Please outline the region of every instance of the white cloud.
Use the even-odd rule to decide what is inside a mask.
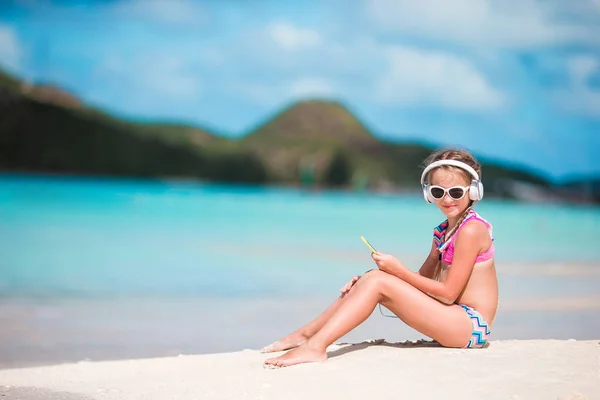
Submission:
[[[13,29],[6,25],[0,24],[0,65],[4,68],[13,71],[17,70],[20,66],[22,55],[22,49],[16,34]]]
[[[197,74],[190,69],[186,60],[174,56],[168,57],[163,55],[159,57],[155,54],[148,54],[137,57],[125,57],[114,55],[106,59],[97,69],[97,76],[105,81],[107,85],[121,86],[126,85],[126,89],[130,94],[137,92],[141,96],[155,96],[160,98],[177,100],[197,98],[201,93],[202,86]]]
[[[565,109],[576,114],[592,117],[600,117],[600,91],[592,90],[588,88],[576,88],[571,94],[562,96],[562,104]]]
[[[287,81],[270,83],[248,82],[242,82],[238,84],[232,84],[228,85],[227,90],[231,93],[245,98],[257,104],[268,107],[276,107],[282,103],[318,97],[319,98],[325,98],[333,96],[336,92],[333,83],[326,79],[317,77],[303,77],[305,78],[289,79]]]
[[[333,85],[325,79],[308,77],[309,78],[302,78],[292,82],[289,88],[289,92],[294,97],[301,98],[317,96],[318,97],[322,96],[325,97],[333,95],[334,91]]]
[[[382,28],[409,36],[473,46],[523,48],[534,46],[558,44],[568,42],[578,42],[600,44],[600,10],[588,0],[579,0],[572,2],[521,0],[517,2],[489,0],[423,0],[419,1],[407,0],[366,0],[366,11],[371,20]],[[560,19],[565,10],[587,17],[588,22],[575,24]],[[578,7],[570,6],[569,3],[579,3]]]
[[[267,28],[267,33],[273,41],[274,41],[281,47],[287,50],[295,50],[299,48],[316,46],[321,43],[321,37],[318,32],[310,29],[296,27],[286,22],[281,21],[270,24]]]
[[[594,73],[599,70],[600,62],[594,57],[585,53],[584,55],[577,55],[570,58],[567,62],[567,67],[571,77],[574,83],[580,85],[585,85],[588,78]]]
[[[592,88],[588,84],[588,80],[595,74],[600,74],[600,60],[597,58],[588,54],[582,54],[571,57],[567,62],[567,67],[570,77],[570,86],[566,89],[554,93],[554,97],[560,106],[567,111],[576,114],[594,117],[600,117],[600,90]]]
[[[461,110],[486,110],[500,108],[506,100],[504,95],[493,87],[479,71],[465,59],[448,53],[422,51],[415,48],[396,46],[390,46],[385,51],[385,55],[389,63],[389,69],[382,77],[378,84],[377,93],[380,100],[389,104],[441,106],[445,108]]]
[[[240,96],[257,104],[270,107],[277,105],[279,100],[277,97],[276,89],[272,86],[263,83],[247,82],[236,83],[230,82],[225,88],[231,95]]]
[[[222,67],[226,64],[227,60],[227,56],[225,51],[215,45],[207,45],[194,49],[197,55],[199,64],[217,68]]]
[[[115,3],[113,10],[117,16],[130,18],[140,20],[148,19],[160,23],[179,25],[201,25],[205,23],[207,18],[207,12],[196,2],[189,0],[127,0]]]
[[[315,97],[347,96],[365,101],[397,107],[408,106],[431,107],[457,110],[486,111],[502,108],[506,104],[508,96],[492,85],[481,71],[467,59],[451,53],[424,50],[416,47],[386,46],[363,36],[347,43],[334,42],[336,46],[330,46],[330,42],[324,42],[307,53],[293,53],[282,57],[275,49],[258,47],[264,51],[259,60],[270,59],[263,67],[278,73],[267,81],[241,82],[231,86],[230,91],[259,104],[269,105],[288,100]],[[329,48],[335,48],[335,55],[330,54]],[[277,62],[276,53],[284,61]],[[268,55],[275,57],[272,62]]]

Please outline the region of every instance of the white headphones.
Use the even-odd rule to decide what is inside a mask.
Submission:
[[[474,201],[479,201],[483,198],[484,192],[483,185],[476,171],[470,166],[462,162],[454,160],[439,160],[428,165],[423,172],[421,178],[421,184],[423,188],[423,193],[426,203],[431,203],[435,200],[429,195],[428,184],[425,184],[425,179],[429,171],[443,165],[448,165],[458,167],[469,172],[473,178],[471,181],[469,189],[469,198]]]

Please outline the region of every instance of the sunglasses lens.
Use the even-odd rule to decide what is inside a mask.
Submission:
[[[453,188],[449,190],[449,194],[453,199],[457,200],[463,197],[464,193],[464,189],[462,188]]]
[[[441,199],[444,195],[444,190],[441,188],[433,187],[435,188],[431,188],[430,192],[433,198],[437,199]]]

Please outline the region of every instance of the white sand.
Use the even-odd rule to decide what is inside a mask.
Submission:
[[[262,368],[262,361],[271,356],[252,349],[231,353],[136,360],[92,362],[20,369],[0,370],[0,399],[120,399],[186,399],[313,399],[480,399],[600,399],[600,344],[598,340],[588,341],[529,340],[525,341],[493,341],[489,348],[473,350],[439,348],[429,343],[388,344],[384,342],[355,344],[351,346],[332,346],[329,351],[330,359],[324,363],[306,364],[275,370]]]

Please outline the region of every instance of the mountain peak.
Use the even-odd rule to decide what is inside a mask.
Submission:
[[[282,110],[273,117],[247,135],[247,140],[252,141],[257,140],[274,140],[279,141],[288,139],[293,140],[302,140],[313,139],[344,144],[370,143],[376,141],[375,137],[368,130],[359,119],[342,104],[338,102],[319,100],[311,100],[296,103]]]

